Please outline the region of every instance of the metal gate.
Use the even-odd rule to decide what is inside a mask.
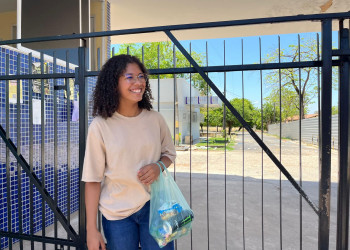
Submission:
[[[6,71],[1,73],[1,97],[4,101],[2,119],[5,118],[0,127],[0,134],[5,146],[1,153],[4,160],[1,164],[2,175],[6,176],[1,201],[5,205],[2,209],[8,215],[3,218],[4,228],[0,230],[0,236],[11,250],[14,241],[19,241],[19,246],[23,250],[23,241],[29,241],[33,250],[35,242],[41,242],[44,250],[47,244],[54,244],[56,248],[66,246],[85,250],[85,227],[84,186],[80,181],[88,123],[88,96],[91,91],[88,84],[89,78],[97,76],[99,72],[86,70],[86,52],[85,39],[97,37],[156,32],[164,32],[176,47],[187,59],[191,67],[183,68],[152,69],[148,70],[152,75],[169,74],[198,73],[207,83],[210,88],[222,101],[227,109],[233,114],[300,195],[300,205],[303,199],[318,216],[318,249],[329,249],[330,216],[331,121],[331,113],[332,67],[339,67],[339,153],[339,172],[337,226],[337,249],[348,249],[349,205],[349,188],[350,174],[348,170],[349,106],[349,30],[344,27],[344,21],[349,21],[350,13],[337,13],[335,14],[307,15],[180,25],[100,32],[59,36],[0,41],[0,45],[21,44],[33,42],[75,39],[81,39],[83,46],[78,49],[79,62],[76,68],[71,67],[68,56],[65,67],[58,67],[55,55],[45,72],[44,55],[40,54],[40,59],[36,59],[30,54],[24,58],[15,52],[17,68],[11,62],[11,53],[7,53],[4,64]],[[319,153],[320,178],[319,187],[319,205],[315,205],[304,190],[301,181],[297,182],[280,161],[264,143],[263,136],[259,136],[248,124],[207,74],[211,72],[228,72],[293,68],[297,69],[307,67],[320,68],[321,74]],[[318,21],[321,26],[321,52],[317,61],[306,61],[248,64],[236,65],[210,66],[203,67],[198,65],[191,55],[174,36],[172,31],[233,26],[243,26],[273,23],[300,22],[303,21]],[[336,20],[339,24],[339,49],[332,49],[332,24]],[[22,64],[27,62],[30,66],[35,62],[40,62],[40,70],[33,73],[28,70],[21,73]],[[75,203],[79,220],[76,229],[71,225],[70,216]],[[79,106],[79,122],[72,123],[72,108],[77,102]],[[53,235],[46,235],[47,215],[54,226]],[[38,218],[41,225],[41,235],[37,235],[34,227]],[[77,168],[71,165],[73,152],[77,152]],[[58,236],[59,225],[66,231],[67,237]],[[47,148],[52,154],[52,162],[47,163]],[[62,149],[67,162],[60,166]],[[79,135],[76,145],[71,145],[72,137]],[[78,195],[73,200],[71,187],[77,190]],[[63,126],[66,134],[59,134],[58,126]],[[36,160],[33,154],[35,150],[41,151]],[[17,93],[14,101],[9,94],[13,92]],[[47,134],[48,125],[53,126],[53,130]],[[77,174],[72,187],[72,174]],[[66,199],[64,206],[60,204],[60,199]],[[39,209],[40,218],[34,216]],[[225,239],[230,237],[225,229]],[[16,188],[10,188],[14,180]],[[22,197],[28,197],[29,201],[24,201]],[[207,220],[209,236],[209,214]],[[262,237],[262,248],[264,248],[264,237]],[[69,79],[74,79],[75,83],[71,84]],[[28,125],[22,127],[25,119]],[[243,224],[243,243],[245,237]],[[282,249],[282,238],[279,247]],[[16,91],[9,86],[15,86]],[[41,198],[35,198],[39,193]],[[210,245],[208,235],[208,250]],[[61,177],[64,172],[67,176]],[[29,92],[21,94],[25,90]]]

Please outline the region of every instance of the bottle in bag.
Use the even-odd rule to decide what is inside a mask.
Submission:
[[[182,212],[174,216],[163,222],[163,227],[159,229],[159,232],[162,237],[167,238],[171,236],[173,234],[179,229],[186,225],[192,221],[194,217],[193,212],[190,210],[183,210]]]

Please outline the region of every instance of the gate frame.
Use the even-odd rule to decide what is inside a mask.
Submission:
[[[85,83],[86,77],[97,76],[99,71],[86,71],[86,44],[84,39],[105,36],[148,33],[155,32],[164,32],[189,61],[193,67],[184,68],[150,69],[150,74],[199,73],[227,107],[240,122],[311,207],[319,215],[318,240],[318,249],[324,250],[329,249],[330,190],[331,148],[331,124],[330,120],[331,110],[332,70],[332,66],[339,66],[339,80],[340,88],[345,91],[339,91],[339,114],[342,121],[339,126],[339,134],[346,134],[347,138],[343,140],[339,137],[339,172],[337,226],[337,249],[344,249],[348,248],[349,192],[350,179],[349,164],[350,150],[348,145],[349,135],[349,86],[350,82],[349,61],[350,56],[349,41],[349,31],[343,27],[343,21],[350,18],[350,12],[339,13],[306,15],[226,21],[153,27],[89,33],[0,41],[0,46],[13,44],[62,40],[79,39],[83,40],[83,46],[78,48],[79,64],[79,70],[75,73],[29,74],[0,76],[0,80],[41,79],[74,78],[79,85],[79,177],[81,178],[87,131],[87,106],[88,89]],[[238,71],[295,68],[303,67],[322,67],[321,109],[320,138],[319,144],[320,162],[319,209],[315,206],[304,191],[264,143],[250,127],[210,79],[206,76],[205,72]],[[322,49],[322,60],[305,62],[237,65],[229,65],[209,67],[200,67],[172,34],[170,31],[247,25],[273,23],[296,22],[302,21],[321,21]],[[79,230],[80,234],[76,234],[63,215],[49,194],[35,174],[30,171],[30,166],[24,158],[17,153],[17,149],[11,139],[7,137],[6,131],[0,125],[0,135],[5,143],[30,178],[30,183],[35,185],[56,216],[70,235],[73,240],[57,239],[46,237],[38,237],[17,233],[0,231],[0,237],[6,237],[61,244],[74,246],[78,249],[84,249],[86,240],[85,222],[84,184],[80,181],[79,187],[80,198],[79,211]],[[340,46],[338,50],[332,50],[332,20],[340,20]],[[332,60],[332,56],[339,56],[340,60]],[[55,89],[59,89],[63,86],[55,86]]]

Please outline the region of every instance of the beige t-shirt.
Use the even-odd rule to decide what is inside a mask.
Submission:
[[[125,218],[142,208],[145,203],[150,199],[150,187],[142,184],[137,177],[137,173],[140,168],[148,164],[156,162],[163,156],[167,156],[173,163],[176,156],[175,149],[170,132],[163,117],[157,111],[149,111],[144,109],[137,117],[125,117],[116,112],[112,117],[105,119],[101,117],[95,117],[89,127],[86,148],[82,177],[82,181],[87,182],[102,182],[99,208],[103,215],[109,220],[116,220]]]

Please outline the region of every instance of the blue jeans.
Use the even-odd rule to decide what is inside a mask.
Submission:
[[[149,224],[150,202],[148,201],[141,210],[124,219],[120,220],[107,220],[103,215],[102,219],[102,223],[105,236],[107,240],[107,250],[138,250],[140,244],[142,250],[153,250],[160,249],[157,243],[149,233]],[[170,241],[166,246],[161,249],[163,250],[174,250],[174,243]]]

